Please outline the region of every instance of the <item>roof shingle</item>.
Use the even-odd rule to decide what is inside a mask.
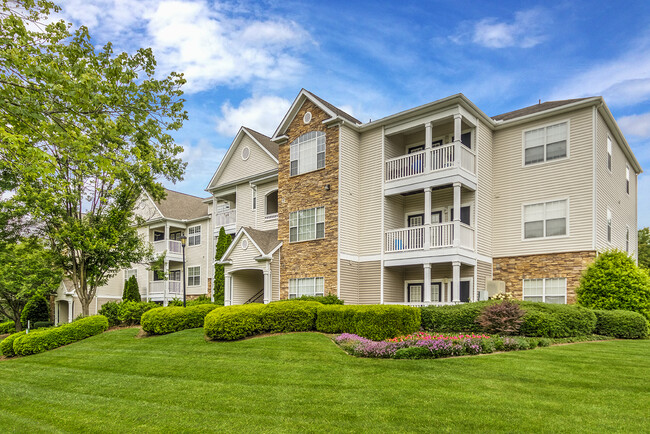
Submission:
[[[523,108],[509,112],[494,116],[491,118],[497,121],[505,121],[528,115],[537,113],[554,108],[588,99],[593,97],[587,97],[583,98],[571,99],[566,100],[550,101],[545,102]]]
[[[337,115],[355,124],[362,124],[362,122],[340,109],[326,101],[321,98],[313,93],[305,89],[306,93],[307,92],[330,110],[334,112]]]
[[[245,231],[262,250],[264,254],[268,254],[276,247],[282,242],[278,240],[278,233],[277,229],[273,230],[269,230],[263,231],[254,229],[250,227],[243,227]]]
[[[167,189],[166,188],[167,197],[163,200],[156,203],[156,205],[165,218],[168,218],[180,220],[189,220],[207,216],[208,214],[208,204],[204,203],[202,198],[182,193]]]
[[[242,127],[249,133],[266,149],[274,156],[277,161],[279,154],[279,145],[271,141],[270,137],[251,129],[247,127]]]

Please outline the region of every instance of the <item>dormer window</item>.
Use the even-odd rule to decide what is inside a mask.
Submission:
[[[325,167],[325,152],[326,146],[325,141],[326,133],[319,131],[315,131],[304,134],[290,144],[290,175],[293,176],[317,170]]]

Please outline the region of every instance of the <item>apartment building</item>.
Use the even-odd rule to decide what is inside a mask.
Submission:
[[[490,118],[461,93],[365,124],[313,94],[302,89],[271,138],[242,127],[207,188],[212,195],[214,233],[223,225],[234,237],[234,242],[221,260],[226,272],[226,303],[264,302],[310,294],[336,294],[348,303],[441,304],[474,301],[496,291],[508,291],[525,300],[572,304],[582,270],[604,249],[617,248],[636,256],[637,176],[642,170],[601,96],[542,103]]]

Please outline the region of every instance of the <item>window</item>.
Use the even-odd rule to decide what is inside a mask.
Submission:
[[[194,226],[189,228],[188,231],[188,244],[189,246],[193,246],[200,245],[201,243],[201,227],[199,224],[198,226]]]
[[[559,200],[542,203],[527,205],[524,206],[524,238],[527,239],[558,236],[562,236],[567,234],[567,200]]]
[[[200,270],[200,266],[195,266],[191,267],[187,267],[187,282],[188,286],[199,286],[200,284],[201,279]]]
[[[630,192],[630,170],[628,165],[626,165],[626,193],[629,194]]]
[[[611,172],[612,168],[612,142],[610,137],[608,135],[607,140],[607,166],[609,171]]]
[[[315,296],[324,296],[324,277],[315,277],[313,278],[309,278],[289,279],[289,298],[291,299],[300,297],[304,295]]]
[[[254,210],[256,209],[257,199],[257,188],[254,186],[251,187],[252,191],[252,209]]]
[[[156,269],[158,270],[153,270],[153,280],[156,281],[161,281],[166,280],[165,278],[165,274],[164,270],[160,269]]]
[[[325,133],[320,131],[315,131],[304,134],[290,144],[290,174],[292,176],[312,171],[325,167],[325,151],[326,147],[325,138]]]
[[[278,190],[274,190],[266,195],[266,215],[270,215],[277,214],[278,212]]]
[[[523,297],[524,301],[543,302],[557,304],[566,304],[566,278],[547,278],[543,279],[523,279]]]
[[[524,132],[524,159],[526,165],[563,158],[567,156],[567,137],[568,123],[565,122]]]
[[[630,253],[630,231],[629,227],[626,227],[626,248],[625,246],[626,253]]]
[[[607,241],[610,242],[611,242],[612,238],[612,215],[611,210],[608,209],[607,212]]]
[[[325,207],[319,207],[290,213],[290,242],[303,241],[324,238]]]
[[[135,276],[136,280],[137,278],[137,269],[126,269],[124,274],[124,278],[126,282],[131,276]]]

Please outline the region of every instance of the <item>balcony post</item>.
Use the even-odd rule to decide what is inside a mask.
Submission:
[[[263,290],[264,288],[263,295],[263,304],[267,304],[271,302],[271,271],[267,269],[262,273],[264,274],[263,279],[264,285]]]
[[[426,187],[424,190],[424,223],[425,227],[424,234],[425,239],[423,244],[425,249],[429,249],[431,246],[431,191],[432,191],[431,187]],[[426,154],[429,155],[429,153]]]
[[[455,261],[451,263],[453,268],[452,289],[452,302],[456,303],[460,302],[460,262]]]
[[[224,298],[224,306],[230,306],[232,303],[232,295],[231,286],[232,278],[230,273],[225,273],[224,292],[225,297]]]
[[[454,167],[460,167],[460,148],[462,129],[462,125],[461,123],[462,119],[462,115],[458,113],[459,114],[454,114]]]
[[[428,173],[432,170],[431,155],[430,151],[432,146],[432,122],[427,122],[425,125],[425,160],[424,173]]]
[[[432,298],[431,291],[431,265],[432,264],[428,263],[423,264],[424,270],[424,303],[430,303]]]
[[[453,184],[454,195],[453,202],[453,247],[459,247],[460,239],[460,218],[461,196],[461,185],[458,181]]]
[[[164,289],[163,302],[163,306],[167,306],[169,301],[169,275],[168,277],[169,269],[169,261],[165,259],[164,264],[163,272],[164,274]],[[166,233],[167,231],[167,226],[166,228]]]

